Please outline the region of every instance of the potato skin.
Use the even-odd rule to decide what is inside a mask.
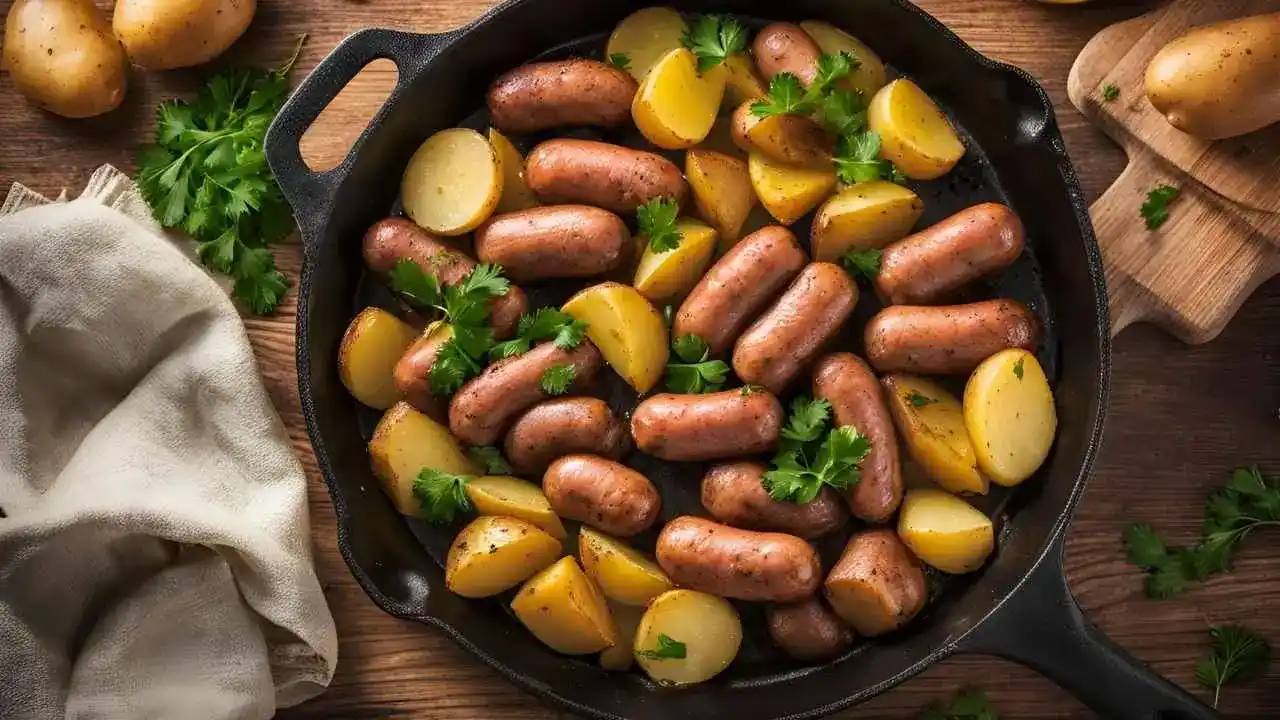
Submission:
[[[614,415],[607,403],[596,398],[586,397],[568,397],[548,400],[533,407],[518,418],[508,430],[504,444],[504,454],[517,474],[533,475],[542,473],[556,458],[571,454],[582,453],[594,454],[617,461],[631,450],[631,440],[627,425]]]
[[[670,461],[700,461],[739,457],[770,451],[777,442],[785,415],[782,406],[774,395],[766,392],[750,392],[745,394],[739,388],[715,393],[692,395],[662,393],[644,400],[633,412],[630,425],[637,448],[653,456]]]
[[[865,329],[865,345],[868,361],[878,372],[907,372],[925,374],[967,374],[986,358],[1005,348],[1020,348],[1035,352],[1040,336],[1039,325],[1035,315],[1021,303],[1008,299],[998,299],[954,306],[889,306],[870,319]]]
[[[923,607],[927,598],[926,579],[920,563],[892,529],[876,529],[855,534],[848,543],[841,557],[829,574],[825,582],[826,597],[834,611],[860,634],[867,637],[875,637],[899,628],[916,616]]]
[[[814,81],[817,73],[817,62],[821,54],[821,50],[811,37],[798,25],[786,22],[775,22],[760,30],[753,42],[752,51],[758,67],[767,80],[780,73],[787,72],[795,74],[806,87]]]
[[[442,331],[436,327],[429,327],[404,353],[393,369],[393,384],[404,400],[418,410],[437,422],[447,423],[447,403],[445,398],[435,395],[430,388],[429,373],[441,348],[452,338],[452,331]]]
[[[496,216],[476,230],[475,249],[480,262],[499,263],[509,279],[516,282],[530,282],[547,279],[589,277],[605,273],[619,266],[624,259],[624,251],[631,251],[630,233],[622,219],[606,210],[584,205],[556,205],[537,207]]]
[[[896,305],[928,305],[945,298],[966,284],[1012,263],[1020,256],[1025,243],[1025,229],[1017,215],[1006,205],[987,202],[965,209],[938,223],[888,246],[883,251],[880,271],[874,281],[877,292],[886,302]]]
[[[845,497],[855,517],[871,523],[885,522],[892,518],[903,498],[903,479],[896,432],[880,383],[865,361],[850,353],[833,353],[820,359],[813,370],[813,397],[826,399],[831,405],[835,427],[852,426],[872,441],[870,453],[860,466],[861,481],[845,491]]]
[[[767,468],[759,463],[750,461],[738,461],[712,465],[701,482],[701,502],[710,515],[719,522],[744,529],[783,532],[807,539],[815,538],[831,532],[845,525],[849,517],[848,510],[834,490],[825,486],[816,499],[806,504],[774,500],[760,482]]]
[[[526,158],[526,179],[530,187],[542,202],[549,204],[578,203],[595,206],[621,214],[633,214],[638,206],[655,198],[670,197],[682,204],[687,192],[687,185],[678,167],[660,155],[608,143],[575,139],[553,139],[536,145]]]
[[[723,597],[754,601],[795,602],[813,595],[821,581],[821,568],[816,551],[806,542],[792,535],[744,530],[694,516],[680,516],[665,525],[656,543],[656,556],[660,565],[676,585],[710,593]]]
[[[595,60],[579,59],[524,64],[512,69],[497,78],[488,91],[487,102],[493,124],[504,133],[526,134],[563,126],[589,126],[616,127],[629,123],[631,103],[638,88],[637,82],[626,72]]]
[[[8,70],[18,92],[41,108],[66,118],[85,118],[100,115],[116,109],[123,101],[128,83],[128,63],[124,50],[112,35],[109,23],[93,3],[85,0],[15,0],[6,17],[0,66]]]
[[[542,479],[543,490],[556,513],[562,517],[580,521],[616,537],[628,537],[647,530],[658,518],[661,507],[661,498],[657,490],[645,476],[630,468],[599,456],[576,454],[558,458],[547,470]]]
[[[819,597],[813,597],[798,603],[781,605],[771,605],[766,612],[767,623],[771,638],[784,652],[796,659],[807,662],[819,662],[833,659],[851,648],[856,638],[855,633]]]
[[[257,0],[119,0],[115,6],[113,20],[114,35],[123,45],[134,64],[149,70],[162,70],[194,66],[209,62],[227,50],[247,29],[256,12]]]

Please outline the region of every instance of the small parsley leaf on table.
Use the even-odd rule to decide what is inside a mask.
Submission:
[[[678,248],[683,239],[683,234],[677,229],[677,220],[679,208],[676,198],[655,198],[637,207],[637,218],[639,233],[648,238],[648,245],[653,253],[663,253]]]
[[[572,364],[558,364],[546,369],[540,379],[540,385],[543,391],[549,395],[556,396],[564,395],[569,389],[576,377],[576,367]]]
[[[730,369],[725,362],[718,360],[709,360],[709,349],[704,341],[696,335],[690,334],[676,338],[672,343],[673,353],[680,362],[671,362],[667,364],[665,381],[668,389],[672,392],[686,394],[695,394],[716,392],[721,390]]]
[[[1120,88],[1114,84],[1109,83],[1103,86],[1102,93],[1103,99],[1108,102],[1118,99],[1120,95]]]
[[[1195,679],[1213,692],[1213,708],[1218,707],[1223,686],[1234,680],[1260,675],[1266,670],[1271,658],[1270,646],[1265,639],[1256,633],[1240,625],[1210,627],[1211,651],[1196,664]]]
[[[747,46],[747,31],[737,20],[727,15],[708,14],[695,16],[682,37],[682,44],[697,57],[699,74],[704,73],[727,60],[733,54],[743,52]]]
[[[1150,191],[1145,202],[1141,205],[1140,214],[1145,219],[1147,229],[1152,230],[1159,228],[1169,217],[1169,205],[1179,194],[1178,188],[1163,183]]]
[[[985,695],[975,688],[963,688],[956,692],[949,705],[938,702],[932,703],[918,716],[918,720],[998,720],[998,715],[989,705]]]
[[[465,490],[471,476],[446,473],[432,468],[423,468],[413,483],[413,493],[421,505],[421,516],[432,524],[446,524],[452,522],[458,515],[471,510],[471,504]]]
[[[664,634],[660,633],[657,638],[657,648],[652,650],[640,650],[636,652],[638,656],[653,660],[682,659],[687,658],[687,649],[685,643],[675,640]]]

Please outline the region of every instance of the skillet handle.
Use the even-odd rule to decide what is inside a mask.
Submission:
[[[1215,720],[1216,712],[1115,645],[1087,620],[1068,588],[1062,561],[1063,546],[1059,540],[1041,560],[1021,588],[972,633],[960,642],[957,650],[999,656],[1027,666],[1063,687],[1107,720]]]

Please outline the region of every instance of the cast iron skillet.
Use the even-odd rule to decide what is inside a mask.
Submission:
[[[433,132],[460,123],[484,104],[483,92],[497,73],[543,54],[599,53],[603,35],[626,14],[651,3],[638,0],[512,0],[460,30],[435,36],[369,29],[350,36],[306,78],[267,134],[267,157],[297,216],[305,247],[297,332],[300,391],[310,437],[339,518],[339,547],[359,584],[387,613],[432,624],[521,686],[584,716],[609,719],[660,720],[722,716],[742,718],[807,718],[829,713],[881,693],[956,651],[1001,655],[1035,668],[1073,692],[1107,718],[1213,717],[1213,712],[1118,649],[1087,622],[1066,586],[1062,565],[1063,536],[1100,444],[1108,394],[1110,347],[1103,273],[1081,191],[1057,129],[1050,99],[1025,72],[985,59],[928,15],[903,0],[801,0],[767,5],[738,0],[675,3],[680,10],[787,19],[823,18],[860,36],[897,71],[910,76],[947,110],[969,147],[965,161],[946,178],[916,187],[926,203],[925,225],[981,200],[1001,200],[1016,209],[1028,228],[1031,250],[989,290],[1030,302],[1049,329],[1039,356],[1055,381],[1060,425],[1055,449],[1041,472],[1013,494],[993,495],[984,506],[999,526],[998,553],[981,573],[941,583],[928,611],[903,631],[860,647],[834,663],[809,668],[779,658],[748,607],[746,644],[738,662],[715,681],[679,691],[657,688],[637,674],[605,674],[592,660],[561,657],[543,647],[505,612],[503,601],[465,601],[444,590],[440,561],[452,531],[434,531],[398,515],[370,473],[365,447],[371,416],[348,396],[336,375],[335,358],[341,334],[359,305],[381,300],[364,280],[359,241],[366,228],[395,208],[400,176],[413,150]],[[382,57],[396,62],[400,79],[390,97],[339,168],[311,173],[300,157],[299,138],[320,112],[366,64]],[[696,512],[696,480],[679,483],[658,470],[665,504]]]

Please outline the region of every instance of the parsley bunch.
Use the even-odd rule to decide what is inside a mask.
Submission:
[[[170,100],[158,105],[156,143],[140,150],[136,180],[155,217],[166,228],[180,228],[199,243],[197,252],[203,264],[234,279],[234,294],[253,314],[264,315],[273,312],[290,285],[278,269],[268,246],[285,238],[293,229],[293,215],[267,164],[262,144],[268,127],[289,94],[288,75],[302,50],[303,35],[291,59],[280,70],[234,69],[214,75],[192,101]]]
[[[695,16],[682,37],[682,44],[698,58],[698,74],[704,73],[723,62],[731,55],[744,51],[747,45],[747,31],[736,19],[726,15],[709,14]]]
[[[843,490],[860,481],[859,464],[870,454],[871,441],[850,425],[829,430],[831,409],[828,401],[801,396],[794,400],[787,426],[782,429],[778,451],[772,461],[772,468],[763,475],[762,484],[774,500],[789,500],[802,504],[813,502],[824,485]]]
[[[639,233],[648,238],[648,245],[653,253],[664,253],[678,248],[683,239],[683,234],[677,229],[677,219],[679,211],[679,205],[674,197],[667,198],[655,198],[637,207],[637,218]]]
[[[667,364],[665,381],[669,390],[676,393],[691,394],[709,393],[721,390],[729,370],[728,364],[720,360],[709,360],[709,347],[698,335],[689,334],[676,338],[672,344],[673,352],[681,362]]]
[[[919,716],[919,720],[998,720],[998,714],[990,708],[984,694],[976,688],[964,688],[956,692],[949,705],[938,702],[931,703]]]
[[[470,511],[472,506],[466,493],[466,487],[472,476],[450,474],[431,468],[423,468],[413,483],[413,494],[421,503],[421,517],[432,524],[446,524],[452,522],[461,513]]]
[[[493,346],[489,353],[492,359],[500,359],[520,355],[529,351],[534,343],[550,340],[563,350],[571,350],[577,347],[584,338],[588,325],[585,321],[577,320],[567,313],[549,308],[541,308],[532,315],[526,314],[520,318],[516,337]]]
[[[1213,692],[1213,707],[1218,708],[1222,687],[1232,680],[1261,675],[1269,664],[1271,653],[1269,644],[1263,637],[1240,625],[1210,627],[1211,651],[1196,664],[1195,679]]]
[[[860,66],[860,61],[850,52],[821,54],[817,62],[817,70],[813,82],[806,89],[795,74],[788,72],[777,73],[770,81],[769,96],[752,104],[749,112],[758,117],[765,117],[778,114],[809,115],[821,108],[826,110],[828,92],[836,81],[848,75]],[[849,102],[848,96],[853,93],[845,93],[837,100],[832,102],[836,105],[843,105]]]

